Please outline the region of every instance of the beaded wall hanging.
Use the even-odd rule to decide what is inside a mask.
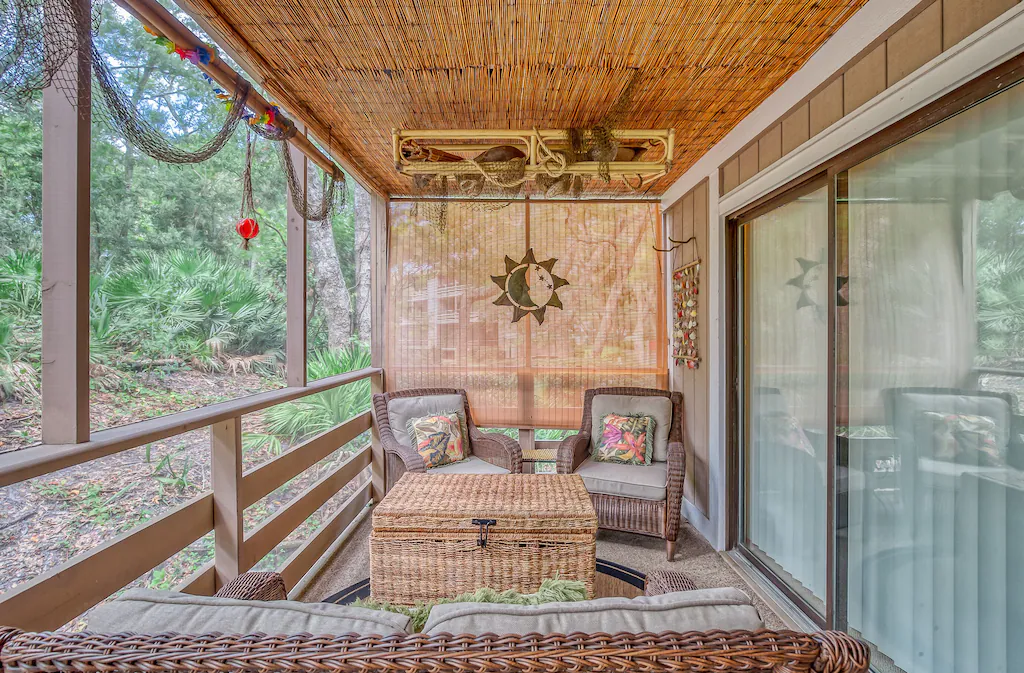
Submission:
[[[673,356],[677,365],[684,363],[690,369],[697,369],[700,362],[698,343],[698,307],[700,258],[674,270],[672,276],[672,289],[674,310],[673,321]]]

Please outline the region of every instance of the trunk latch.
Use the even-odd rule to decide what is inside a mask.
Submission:
[[[486,548],[488,540],[490,527],[496,525],[497,521],[494,519],[472,519],[471,523],[479,526],[479,535],[477,545],[482,548]]]

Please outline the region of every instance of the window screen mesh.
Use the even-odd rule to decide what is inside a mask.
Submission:
[[[664,319],[664,291],[658,254],[652,249],[660,241],[660,213],[657,203],[520,202],[492,211],[479,204],[449,204],[447,230],[441,234],[429,225],[426,210],[409,201],[391,203],[386,370],[389,390],[437,386],[467,388],[476,423],[509,427],[578,428],[584,389],[612,385],[665,387],[667,350]],[[570,282],[556,291],[563,308],[547,307],[542,325],[530,314],[512,323],[514,306],[493,304],[503,291],[491,278],[506,274],[505,256],[520,263],[531,246],[539,263],[556,257],[551,273]],[[538,278],[535,294],[543,301],[548,295]]]

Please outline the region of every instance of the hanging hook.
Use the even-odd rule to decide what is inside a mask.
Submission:
[[[681,246],[687,244],[696,240],[696,236],[694,235],[689,238],[682,241],[678,241],[669,237],[668,238],[669,242],[673,244],[670,248],[664,249],[660,249],[654,246],[655,251],[664,253],[671,252],[675,250]]]

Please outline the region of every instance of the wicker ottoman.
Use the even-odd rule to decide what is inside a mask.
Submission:
[[[581,478],[576,475],[477,475],[461,474],[433,475],[406,473],[373,511],[370,544],[371,594],[374,599],[404,605],[450,597],[484,587],[528,593],[536,591],[543,579],[557,577],[583,581],[592,597],[596,558],[597,517]]]

